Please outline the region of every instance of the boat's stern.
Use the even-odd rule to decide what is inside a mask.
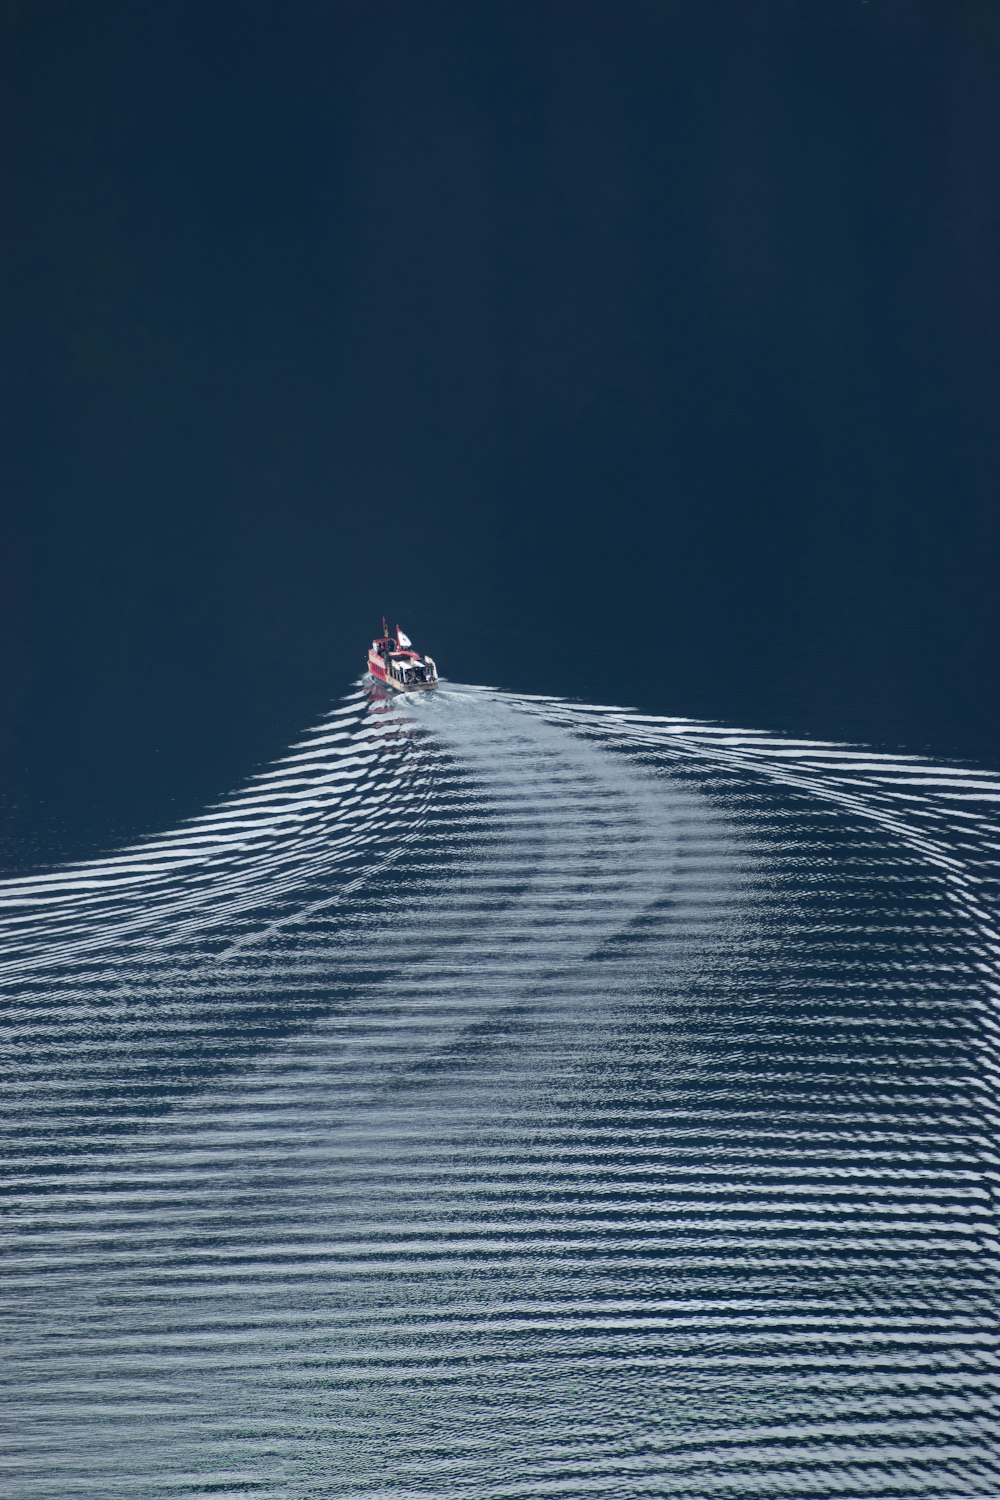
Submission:
[[[368,672],[375,680],[400,691],[425,690],[435,686],[438,680],[437,668],[433,659],[414,650],[409,639],[397,625],[395,638],[389,634],[387,625],[383,617],[382,635],[373,640],[367,655]]]
[[[433,660],[414,651],[410,650],[390,653],[386,662],[387,672],[386,680],[389,686],[403,692],[427,690],[436,686],[438,679],[436,666]]]

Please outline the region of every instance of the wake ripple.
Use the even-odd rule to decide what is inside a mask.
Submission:
[[[3,1047],[5,1414],[0,1490],[14,1497],[406,1496],[967,1497],[1000,1495],[997,1356],[998,874],[1000,780],[976,769],[481,688],[452,688],[390,704],[356,691],[272,768],[186,826],[110,857],[0,886]]]

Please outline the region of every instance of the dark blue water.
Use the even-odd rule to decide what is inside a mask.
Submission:
[[[388,701],[355,688],[273,766],[194,819],[105,857],[6,882],[2,888],[4,1240],[3,1493],[15,1497],[578,1497],[968,1497],[1000,1494],[997,1395],[998,878],[1000,778],[965,766],[614,708],[448,685],[425,698]]]

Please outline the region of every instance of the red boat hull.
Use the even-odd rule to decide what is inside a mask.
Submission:
[[[367,659],[368,672],[375,680],[401,692],[426,690],[437,685],[437,671],[433,660],[411,649],[399,650],[393,637],[382,637],[375,640],[369,649]]]

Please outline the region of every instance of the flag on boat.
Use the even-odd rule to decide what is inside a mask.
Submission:
[[[397,638],[399,647],[404,650],[411,649],[412,645],[410,640],[397,624]]]

